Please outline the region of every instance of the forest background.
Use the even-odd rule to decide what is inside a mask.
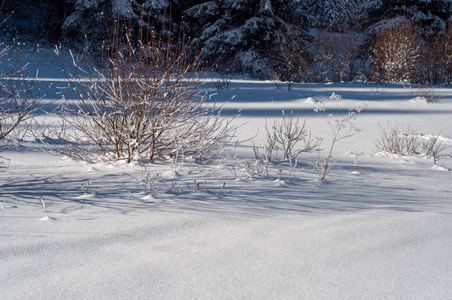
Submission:
[[[214,67],[214,71],[224,75],[245,74],[252,77],[293,82],[330,82],[371,81],[395,83],[450,84],[452,74],[452,33],[451,26],[452,0],[395,0],[319,0],[217,0],[213,1],[183,0],[6,0],[3,6],[0,19],[10,16],[2,28],[2,40],[6,43],[12,41],[16,44],[32,47],[53,47],[56,43],[76,50],[99,51],[108,40],[115,20],[134,27],[136,35],[143,26],[158,32],[164,31],[175,39],[196,40],[191,45],[203,50],[203,59]]]

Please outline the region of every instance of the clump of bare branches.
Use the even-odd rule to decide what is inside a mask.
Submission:
[[[383,152],[398,155],[405,155],[424,154],[429,157],[432,157],[434,165],[437,165],[437,163],[440,158],[441,153],[452,146],[446,140],[441,137],[441,132],[434,136],[426,136],[422,134],[417,134],[417,131],[409,127],[400,129],[396,124],[396,126],[388,125],[386,129],[379,124],[380,130],[380,138],[374,142],[378,152]]]
[[[293,112],[286,116],[283,110],[282,114],[282,118],[281,122],[275,121],[270,130],[267,122],[265,126],[267,139],[267,142],[265,148],[265,155],[266,161],[271,161],[276,151],[281,150],[283,156],[283,160],[292,160],[297,158],[301,153],[311,151],[320,145],[321,141],[320,139],[312,138],[310,133],[307,128],[306,123],[306,118],[302,123],[298,117],[294,117]],[[302,144],[300,148],[300,143]]]
[[[148,23],[126,24],[116,21],[106,46],[102,50],[96,66],[89,52],[85,53],[87,70],[83,69],[80,63],[74,59],[76,74],[67,76],[71,87],[78,96],[77,101],[67,102],[63,108],[65,123],[55,127],[49,133],[61,141],[63,145],[51,146],[56,153],[83,160],[102,159],[108,161],[124,160],[129,163],[134,160],[146,159],[152,161],[170,156],[190,156],[199,160],[208,153],[218,149],[232,138],[235,129],[230,125],[231,120],[221,117],[222,109],[206,102],[206,96],[200,92],[203,76],[203,64],[201,60],[201,51],[193,52],[192,42],[186,41],[183,31],[175,38],[167,34],[163,27],[159,33],[155,33]],[[60,56],[60,49],[56,48],[56,53]],[[139,30],[135,39],[134,30]]]
[[[275,54],[271,54],[272,60],[271,73],[277,88],[280,88],[280,81],[287,83],[287,90],[291,91],[295,83],[306,79],[309,69],[309,53],[303,50],[304,47],[300,44],[298,40],[293,37],[296,31],[294,28],[289,27],[284,29],[285,30],[280,29],[281,40],[279,44],[280,50]]]
[[[436,103],[440,101],[441,100],[441,96],[437,88],[433,86],[424,85],[420,85],[417,87],[409,87],[409,97],[412,99],[425,101],[427,103]]]
[[[330,128],[332,132],[332,141],[327,155],[325,159],[322,159],[319,154],[317,161],[313,164],[318,173],[318,177],[321,181],[325,180],[328,175],[336,163],[336,161],[333,157],[333,151],[334,147],[338,141],[351,137],[355,135],[361,131],[361,129],[354,126],[353,120],[355,120],[358,114],[361,110],[361,108],[350,108],[347,114],[341,116],[336,118],[331,114],[324,114],[324,118]],[[315,111],[320,111],[324,112],[327,110],[324,108],[320,108]]]
[[[405,128],[399,128],[397,125],[393,126],[388,123],[387,128],[383,128],[379,123],[379,129],[380,135],[379,139],[375,141],[375,145],[378,152],[384,152],[392,154],[401,155],[412,155],[417,153],[420,142],[417,136],[417,132],[413,129],[408,126]]]
[[[441,83],[449,84],[452,79],[452,30],[450,22],[446,27],[446,30],[434,38],[429,39],[424,42],[422,54],[422,74],[424,77],[424,81],[432,85],[443,84]]]
[[[446,140],[441,137],[441,132],[434,136],[426,136],[422,134],[417,134],[417,131],[408,126],[408,127],[400,129],[397,125],[393,126],[389,124],[384,129],[379,123],[380,138],[374,142],[378,153],[381,152],[399,155],[405,155],[424,154],[429,157],[433,158],[434,165],[436,165],[441,153],[452,146]]]
[[[371,50],[372,70],[372,75],[375,80],[392,83],[408,82],[419,81],[422,56],[421,55],[421,39],[414,25],[408,22],[393,25],[385,29],[376,36]]]
[[[228,90],[233,76],[229,71],[230,70],[227,70],[223,72],[217,72],[215,78],[213,78],[213,83],[216,89],[219,90]]]
[[[36,85],[36,80],[27,78],[24,74],[25,67],[21,64],[19,53],[12,64],[6,67],[7,71],[0,71],[0,153],[16,145],[17,141],[23,138],[28,131],[30,125],[26,123],[40,108],[42,96],[37,95],[35,87]],[[0,43],[0,63],[5,63],[4,60],[11,48]],[[6,19],[0,22],[2,25],[10,15],[8,15]],[[4,3],[0,3],[0,10],[3,4]]]
[[[425,154],[425,155],[430,156],[433,158],[434,165],[436,165],[439,157],[439,154],[444,151],[451,147],[447,144],[440,138],[441,131],[438,135],[434,136],[428,138],[422,142],[422,148]]]
[[[315,81],[319,82],[326,81],[331,81],[335,82],[340,81],[351,81],[364,67],[361,62],[357,58],[359,43],[359,38],[357,34],[352,31],[341,33],[319,30],[314,37],[311,47],[313,62],[311,72],[311,81]]]

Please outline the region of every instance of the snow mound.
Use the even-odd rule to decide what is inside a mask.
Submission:
[[[450,171],[446,168],[441,166],[434,165],[433,167],[432,165],[432,169],[440,171],[446,172]]]
[[[422,96],[418,96],[409,100],[408,101],[408,102],[413,103],[428,103],[427,98]]]
[[[303,101],[304,103],[313,104],[319,103],[320,101],[312,97],[309,97],[307,98]]]
[[[97,197],[97,193],[85,193],[79,196],[73,198],[75,199],[92,199]]]
[[[39,219],[40,221],[44,221],[48,222],[53,221],[57,221],[57,219],[52,217],[46,216],[44,217]]]
[[[332,94],[329,98],[332,100],[338,100],[336,101],[342,100],[342,96],[337,94],[334,92],[332,92]]]
[[[437,142],[441,142],[447,144],[452,144],[452,139],[445,137],[444,137],[440,135],[433,135],[419,134],[419,137],[425,140],[437,139]]]

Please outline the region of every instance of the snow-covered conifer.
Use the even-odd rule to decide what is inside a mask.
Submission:
[[[307,34],[303,29],[295,14],[297,1],[269,0],[214,0],[201,3],[190,8],[185,12],[192,29],[199,29],[199,33],[194,32],[205,46],[205,54],[208,59],[215,61],[220,58],[222,64],[227,65],[231,71],[237,71],[248,72],[256,76],[267,77],[270,72],[273,54],[280,52],[280,47],[285,35],[289,34],[292,41],[301,48],[305,41]]]
[[[371,23],[368,29],[370,33],[376,33],[384,28],[395,24],[407,19],[414,23],[418,26],[420,34],[427,38],[443,33],[446,29],[446,25],[451,21],[452,9],[452,1],[448,0],[437,0],[433,1],[429,0],[372,0],[364,2],[361,6],[363,13],[364,20]]]
[[[321,1],[313,0],[308,0],[308,11],[314,16],[317,21],[315,25],[330,31],[335,31],[342,32],[348,29],[351,25],[355,23],[356,16],[358,5],[359,0],[319,0]]]
[[[77,40],[88,38],[89,42],[99,42],[105,39],[109,35],[105,32],[113,24],[113,20],[128,20],[137,21],[141,19],[146,20],[150,19],[159,23],[163,21],[163,15],[170,5],[170,0],[75,0],[72,11],[64,21],[62,28],[64,37],[67,38],[73,38]]]

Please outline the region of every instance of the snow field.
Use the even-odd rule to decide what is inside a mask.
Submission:
[[[438,104],[413,103],[402,86],[374,86],[370,84],[296,85],[293,91],[276,90],[272,83],[235,80],[228,91],[214,91],[213,100],[220,103],[236,97],[225,105],[233,112],[242,108],[241,116],[234,121],[240,126],[236,138],[243,142],[228,149],[230,159],[201,164],[186,160],[175,168],[168,164],[89,164],[51,156],[38,150],[32,140],[24,141],[21,147],[2,153],[11,161],[2,164],[0,184],[0,299],[142,299],[449,299],[452,292],[452,195],[450,154],[433,169],[433,160],[423,155],[403,156],[375,154],[374,140],[378,138],[378,123],[408,125],[424,136],[440,134],[447,143],[452,136],[450,89],[439,89],[443,96]],[[333,155],[338,162],[324,182],[319,181],[312,163],[318,156],[316,152],[302,154],[289,182],[281,181],[288,177],[288,163],[270,165],[268,178],[250,177],[245,163],[253,163],[252,139],[261,148],[265,140],[264,125],[280,119],[282,110],[307,119],[308,130],[323,140],[320,156],[324,158],[331,142],[331,131],[321,114],[313,111],[322,106],[335,117],[347,112],[350,107],[364,106],[353,123],[363,131],[336,144]],[[154,179],[152,196],[142,181],[148,174]],[[232,173],[234,155],[239,156],[238,177]],[[343,99],[330,99],[333,92]],[[25,152],[23,146],[33,147]]]

